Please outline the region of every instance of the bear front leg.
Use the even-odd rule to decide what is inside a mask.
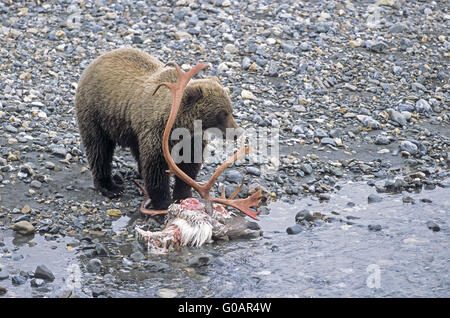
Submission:
[[[190,186],[177,177],[176,176],[175,184],[173,192],[173,201],[180,201],[190,197],[192,197],[192,190]],[[201,167],[201,163],[180,163],[178,165],[181,170],[194,180],[195,180]]]
[[[142,178],[142,172],[140,156],[139,149],[137,145],[133,144],[130,148],[132,154],[137,163],[138,167],[138,169],[137,174],[139,178]]]
[[[143,179],[145,188],[151,200],[151,208],[158,210],[166,210],[171,203],[169,183],[169,174],[165,171],[168,169],[163,157],[157,159],[148,159],[143,163],[141,159],[141,165],[142,169],[141,172]]]

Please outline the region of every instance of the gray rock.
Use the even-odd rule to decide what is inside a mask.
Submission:
[[[287,53],[294,53],[296,46],[294,45],[289,44],[284,42],[282,42],[280,46],[281,46],[282,50]]]
[[[383,199],[382,197],[376,194],[370,194],[368,197],[368,201],[369,205],[371,203],[381,202]]]
[[[130,256],[131,259],[135,262],[139,262],[145,259],[145,257],[142,252],[137,251],[133,253]]]
[[[199,255],[194,255],[188,262],[189,266],[194,267],[200,267],[209,265],[212,259],[212,255],[208,254],[203,254]]]
[[[259,168],[255,167],[246,167],[246,172],[252,175],[259,176],[261,175],[261,172]]]
[[[267,71],[267,75],[272,77],[276,77],[279,75],[280,65],[281,65],[280,62],[274,61],[270,61],[269,64]]]
[[[402,151],[406,151],[411,154],[413,155],[417,153],[418,151],[418,147],[413,143],[409,141],[402,141],[400,144],[400,148]]]
[[[40,189],[42,185],[42,183],[41,182],[37,180],[33,180],[32,182],[31,180],[30,186],[35,189]]]
[[[399,66],[393,66],[392,71],[395,75],[399,75],[403,72],[403,68]]]
[[[228,44],[224,47],[224,51],[225,53],[234,54],[238,52],[238,48],[233,44]]]
[[[237,183],[241,183],[244,176],[241,171],[237,170],[227,170],[225,173],[225,180],[230,182]]]
[[[299,47],[302,51],[309,51],[311,49],[311,45],[310,44],[306,42],[302,42]]]
[[[427,221],[426,226],[431,230],[435,232],[440,231],[440,228],[438,224],[437,224],[433,221]]]
[[[297,135],[304,134],[304,132],[303,127],[299,125],[296,125],[292,127],[292,132]]]
[[[18,132],[18,129],[15,127],[9,124],[7,124],[4,128],[6,131],[14,134]]]
[[[34,273],[34,278],[41,278],[48,281],[53,281],[55,278],[54,274],[44,265],[38,265]]]
[[[304,173],[308,175],[312,173],[313,171],[313,169],[311,165],[309,164],[302,164],[300,167],[300,168]]]
[[[405,50],[413,46],[413,42],[407,38],[403,37],[400,41],[400,48],[403,50]]]
[[[407,123],[406,117],[404,115],[393,109],[388,109],[387,111],[389,115],[391,120],[398,123],[403,126],[405,126]]]
[[[304,209],[305,210],[302,210],[296,214],[295,219],[296,223],[300,223],[303,221],[312,222],[316,219],[315,218],[312,213],[308,210]]]
[[[329,145],[336,146],[336,142],[331,138],[327,137],[321,139],[321,144],[325,145]]]
[[[388,47],[384,42],[380,41],[370,40],[366,40],[364,44],[367,49],[374,52],[380,53],[386,50],[387,50]]]
[[[51,153],[59,157],[65,158],[68,152],[67,151],[64,146],[58,145],[50,145],[50,147]]]
[[[375,231],[373,232],[380,231],[382,230],[382,226],[378,224],[376,225],[368,225],[368,230],[371,231]]]
[[[45,283],[46,282],[42,279],[38,278],[33,278],[30,282],[31,286],[34,287],[42,287]]]
[[[428,113],[432,112],[432,108],[431,107],[427,101],[423,99],[419,99],[416,103],[415,108],[417,112],[422,113]]]
[[[404,31],[408,31],[408,27],[403,23],[397,23],[393,25],[389,28],[389,31],[392,33],[400,33]]]
[[[340,168],[332,166],[328,166],[330,167],[327,167],[327,170],[334,175],[340,177],[344,175],[344,173]]]
[[[425,86],[421,84],[416,82],[417,83],[413,83],[412,82],[411,87],[414,91],[426,91],[426,90]]]
[[[101,268],[101,261],[98,259],[94,258],[94,259],[89,260],[86,266],[86,270],[91,273],[96,273],[100,272]]]
[[[108,254],[108,252],[104,245],[100,243],[97,243],[95,247],[96,255],[103,256],[107,256]]]
[[[133,265],[133,261],[130,260],[126,258],[123,258],[122,260],[122,264],[127,267],[129,267]]]
[[[292,235],[298,234],[302,231],[302,227],[300,225],[296,224],[292,226],[291,226],[286,229],[287,234]]]
[[[394,180],[390,179],[385,181],[384,185],[384,189],[390,192],[400,192],[407,184],[405,181],[399,178],[395,178]]]
[[[319,33],[324,33],[328,32],[331,28],[332,26],[332,22],[320,22],[315,25],[315,31]]]
[[[0,281],[4,280],[9,278],[9,274],[5,272],[0,272]]]
[[[34,227],[30,222],[24,220],[16,223],[12,226],[12,229],[17,232],[18,232],[23,235],[28,235],[34,233],[35,228]]]
[[[21,285],[26,283],[27,279],[28,278],[20,275],[14,275],[16,276],[12,276],[11,279],[13,285]]]
[[[379,129],[381,124],[370,116],[364,115],[356,115],[357,118],[365,127],[369,127],[373,129]]]
[[[250,67],[252,63],[251,59],[249,57],[245,57],[242,61],[242,67],[244,70],[248,70]]]
[[[322,138],[328,137],[328,134],[322,129],[318,129],[314,131],[314,135],[317,137]]]
[[[382,135],[377,135],[374,142],[377,145],[387,145],[391,143],[390,139],[386,136]]]
[[[143,265],[146,271],[151,272],[166,272],[170,271],[170,266],[166,264],[158,262],[147,261],[143,263]]]

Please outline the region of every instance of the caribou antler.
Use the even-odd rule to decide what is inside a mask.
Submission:
[[[251,151],[251,147],[244,147],[244,138],[242,141],[240,149],[231,157],[218,167],[209,180],[202,186],[186,174],[177,166],[170,154],[169,147],[169,136],[181,104],[182,97],[185,89],[190,79],[200,71],[208,66],[207,64],[199,63],[186,73],[176,63],[172,62],[170,64],[174,66],[178,74],[178,79],[176,83],[162,82],[155,88],[154,95],[161,86],[167,86],[173,95],[173,103],[169,118],[164,131],[162,143],[163,153],[169,168],[169,172],[173,174],[197,191],[203,199],[208,200],[228,206],[234,207],[257,221],[256,215],[260,212],[249,209],[259,205],[262,194],[261,188],[252,195],[244,199],[234,199],[242,187],[242,184],[238,187],[228,199],[227,199],[222,191],[222,198],[211,197],[210,192],[211,188],[222,172],[234,162],[247,154]],[[141,206],[141,212],[145,214],[151,214],[150,211],[155,212],[154,214],[162,214],[164,210],[155,211],[146,209],[144,202]]]

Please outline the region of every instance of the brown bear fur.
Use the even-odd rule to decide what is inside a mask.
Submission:
[[[99,57],[90,64],[81,76],[76,93],[75,103],[80,133],[92,174],[95,188],[107,197],[115,197],[121,193],[122,188],[114,182],[111,176],[111,166],[114,149],[117,144],[124,147],[129,147],[138,164],[139,171],[144,181],[145,188],[152,200],[153,209],[166,209],[170,203],[169,177],[166,171],[167,166],[162,153],[162,136],[172,105],[172,95],[166,87],[161,87],[154,96],[155,87],[162,82],[176,82],[178,76],[174,68],[168,67],[148,54],[136,49],[125,48],[112,51]],[[186,127],[193,134],[193,120],[202,120],[203,130],[217,126],[224,133],[226,128],[237,128],[232,113],[233,109],[228,95],[216,78],[209,77],[205,79],[191,80],[184,93],[181,106],[174,127]],[[172,200],[179,200],[191,196],[191,188],[176,177]],[[194,180],[202,163],[182,163],[177,165]]]

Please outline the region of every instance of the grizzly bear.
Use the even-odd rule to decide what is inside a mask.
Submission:
[[[176,82],[178,77],[176,70],[164,64],[141,50],[128,48],[122,48],[102,55],[93,61],[82,74],[76,91],[75,104],[80,134],[93,178],[94,187],[105,196],[110,198],[119,196],[124,188],[111,177],[111,167],[114,149],[116,145],[129,148],[138,165],[139,172],[144,182],[144,187],[151,198],[153,209],[166,209],[173,200],[181,200],[191,196],[191,187],[176,177],[172,198],[170,196],[168,168],[162,152],[162,136],[172,105],[172,95],[168,88],[162,87],[154,94],[156,87],[162,82]],[[233,108],[226,92],[215,76],[202,79],[191,80],[184,93],[180,109],[173,128],[182,127],[188,129],[193,137],[194,120],[201,120],[202,129],[217,128],[224,133],[227,128],[237,128],[232,112]],[[186,174],[195,180],[202,163],[191,161],[177,164]],[[169,148],[173,146],[175,142],[169,142]]]

